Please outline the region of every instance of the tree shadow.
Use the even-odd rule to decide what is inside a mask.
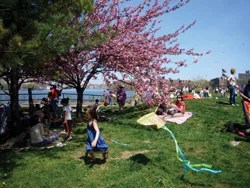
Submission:
[[[17,167],[19,166],[23,166],[25,164],[21,163],[20,164],[21,158],[22,157],[18,157],[15,153],[15,151],[9,150],[0,150],[1,155],[0,156],[0,170],[3,174],[7,174],[7,176],[5,176],[1,177],[2,180],[6,179],[11,178],[12,171]]]
[[[137,154],[135,155],[130,157],[129,160],[131,160],[139,164],[146,165],[150,162],[150,159],[146,156],[143,154]]]

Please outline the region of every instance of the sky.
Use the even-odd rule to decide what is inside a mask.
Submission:
[[[196,24],[190,29],[179,37],[179,40],[182,45],[187,48],[193,48],[199,52],[204,52],[211,50],[211,54],[200,57],[198,65],[190,63],[187,67],[181,68],[180,73],[172,76],[168,75],[172,78],[179,78],[185,80],[193,80],[203,78],[209,80],[221,76],[221,71],[223,67],[227,72],[229,74],[231,68],[236,68],[236,76],[239,73],[245,73],[246,70],[250,70],[249,54],[250,52],[250,21],[247,20],[250,18],[250,0],[191,0],[188,4],[172,13],[162,17],[161,30],[162,34],[170,28],[172,27],[176,28],[180,25],[192,23],[192,21],[196,20]]]
[[[187,25],[196,20],[196,24],[184,33],[179,36],[178,39],[182,47],[189,49],[189,48],[193,48],[198,52],[206,52],[211,50],[210,54],[200,57],[197,65],[187,60],[188,66],[181,68],[179,73],[166,75],[167,78],[186,80],[191,80],[204,79],[209,80],[221,76],[222,68],[226,70],[229,75],[230,73],[230,68],[236,68],[236,76],[240,73],[245,73],[246,70],[250,70],[250,21],[247,20],[250,18],[250,0],[191,0],[189,3],[173,12],[166,14],[159,18],[163,21],[160,24],[161,29],[159,30],[158,35],[167,34],[174,31],[183,25]],[[129,2],[132,4],[142,0],[133,0]]]

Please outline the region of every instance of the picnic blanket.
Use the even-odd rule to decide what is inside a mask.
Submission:
[[[159,117],[162,117],[165,121],[172,122],[179,124],[182,124],[193,115],[192,112],[186,112],[182,115],[184,116],[176,116],[164,115]]]
[[[163,129],[167,131],[171,136],[173,139],[175,144],[176,152],[177,159],[183,163],[184,174],[185,172],[186,174],[189,169],[196,172],[207,171],[216,174],[221,172],[221,170],[217,170],[211,169],[212,167],[212,165],[207,164],[203,163],[199,164],[190,164],[192,163],[188,160],[187,159],[184,154],[180,148],[174,135],[172,131],[166,126],[166,122],[158,115],[154,112],[152,112],[150,113],[145,115],[138,119],[137,121],[139,124],[151,127],[156,124],[156,128],[159,129]]]
[[[183,94],[183,99],[186,100],[190,100],[194,99],[193,94]]]

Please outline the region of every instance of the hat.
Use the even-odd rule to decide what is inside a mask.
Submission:
[[[124,88],[124,85],[119,85],[119,88]]]

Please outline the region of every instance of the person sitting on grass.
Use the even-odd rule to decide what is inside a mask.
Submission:
[[[169,101],[165,102],[167,101],[163,101],[158,107],[156,111],[156,114],[159,115],[170,115],[172,116],[177,112],[176,107],[176,106],[170,98]]]
[[[87,143],[85,148],[87,155],[89,152],[90,156],[90,162],[94,162],[95,161],[94,152],[100,151],[103,155],[103,160],[105,161],[108,157],[108,146],[101,134],[97,123],[97,117],[96,110],[90,107],[86,109],[86,113],[88,121],[87,126]]]
[[[45,136],[44,129],[44,124],[42,123],[41,122],[39,115],[33,115],[31,119],[31,121],[33,124],[30,129],[30,136],[31,144],[32,146],[41,147],[46,146],[50,144],[55,140],[57,139],[57,136],[55,135],[54,134],[49,137],[46,138]]]
[[[174,117],[179,116],[183,116],[183,114],[184,114],[186,110],[186,106],[184,101],[183,100],[181,96],[178,96],[177,99],[176,103],[173,103],[172,99],[167,102],[162,102],[158,107],[156,111],[156,113],[157,115],[170,116]]]
[[[182,113],[183,115],[186,111],[186,105],[184,101],[183,102],[183,97],[180,95],[178,95],[177,98],[177,100],[175,104],[176,105],[177,113]]]
[[[167,103],[166,102],[162,102],[158,107],[156,110],[156,114],[159,115],[166,115],[167,113]]]

